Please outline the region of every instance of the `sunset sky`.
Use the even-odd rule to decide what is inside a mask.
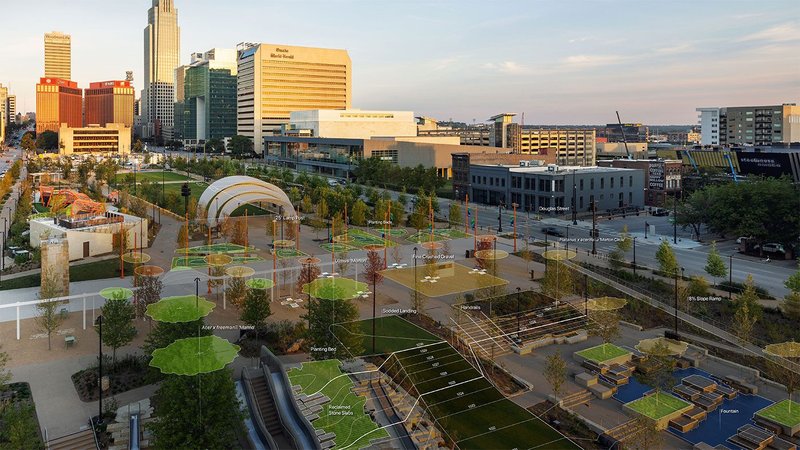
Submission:
[[[608,1],[324,0],[282,1],[250,0],[175,0],[181,29],[181,57],[186,63],[190,53],[217,47],[232,48],[241,41],[340,48],[348,49],[353,63],[353,107],[365,109],[413,110],[415,114],[478,123],[499,112],[524,112],[527,124],[598,124],[616,121],[614,110],[619,110],[624,121],[658,124],[696,124],[695,107],[796,102],[800,100],[800,1],[730,1]],[[137,91],[143,87],[143,33],[151,0],[40,0],[36,2],[4,2],[4,42],[0,47],[0,81],[18,96],[18,111],[35,111],[34,85],[43,73],[43,33],[58,30],[72,35],[72,77],[85,89],[89,82],[124,78],[125,70],[133,70]]]

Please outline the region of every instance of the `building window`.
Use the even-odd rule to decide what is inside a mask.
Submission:
[[[502,180],[501,178],[501,183],[502,187],[505,187],[506,183],[505,182],[505,178],[503,178]]]
[[[579,182],[580,190],[583,191],[584,187],[584,181],[582,178]]]
[[[594,190],[595,186],[594,178],[591,178],[590,181],[590,190]]]
[[[614,189],[614,178],[612,177],[610,177],[610,188]],[[602,183],[601,181],[601,185],[602,187]]]
[[[604,189],[604,177],[601,177],[600,180],[600,188],[603,189]]]
[[[621,175],[620,177],[620,186],[621,188],[624,187],[623,177]]]
[[[632,192],[629,191],[628,196],[628,204],[631,205],[633,204]]]
[[[632,187],[633,185],[633,177],[631,176],[629,176],[629,187]]]

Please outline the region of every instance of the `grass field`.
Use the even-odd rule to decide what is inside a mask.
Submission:
[[[565,438],[529,412],[506,398],[448,344],[414,325],[396,316],[380,318],[376,323],[377,347],[379,352],[396,352],[387,362],[385,367],[399,378],[413,385],[427,407],[429,412],[450,439],[456,442],[460,449],[527,449],[531,448],[552,449],[573,449],[578,448]],[[371,321],[362,321],[361,328],[366,336],[362,346],[371,351]],[[395,334],[401,339],[392,339]]]
[[[793,427],[800,424],[800,405],[796,402],[787,399],[774,404],[755,413],[755,415],[762,417],[789,427]]]
[[[217,244],[195,246],[188,249],[190,255],[197,254],[226,253],[244,253],[245,247],[241,245],[230,243],[215,243]],[[184,251],[184,249],[177,249],[175,253],[180,253]]]
[[[358,291],[364,292],[368,290],[367,284],[362,282],[358,282],[352,279],[339,277],[333,278],[319,278],[303,286],[303,292],[319,299],[338,300],[342,300],[351,299],[357,296]]]
[[[70,281],[72,282],[119,277],[119,259],[109,259],[83,264],[70,266]],[[33,274],[20,277],[8,279],[4,279],[0,284],[0,290],[6,290],[23,288],[40,286],[41,280],[40,274]],[[128,263],[124,263],[124,267],[126,274],[133,273],[133,265]]]
[[[335,242],[342,242],[360,248],[364,248],[365,246],[372,245],[384,246],[385,245],[392,246],[396,245],[394,242],[385,240],[379,236],[371,234],[359,229],[350,229],[346,236],[345,234],[337,235],[334,239]]]
[[[508,284],[507,280],[486,273],[482,274],[472,273],[470,269],[462,265],[451,262],[443,262],[430,265],[422,264],[418,268],[410,267],[382,272],[385,278],[389,279],[405,286],[413,291],[415,289],[422,294],[429,297],[435,297],[473,291],[479,289]],[[439,277],[433,283],[420,281],[428,277]],[[415,269],[417,279],[415,284]]]
[[[631,353],[611,343],[606,343],[577,352],[578,355],[595,362],[604,362],[604,361]]]
[[[444,229],[434,229],[432,241],[440,241],[463,238],[471,236],[471,235],[457,229],[451,228],[447,229],[443,228]],[[418,243],[429,242],[431,239],[431,234],[429,230],[423,230],[425,231],[420,231],[411,235],[406,238],[409,242]]]
[[[371,230],[378,235],[384,234],[388,232],[392,237],[401,237],[407,234],[407,230],[400,228],[394,228],[390,229],[382,228],[376,228]]]
[[[305,256],[309,256],[307,254],[294,248],[280,248],[276,250],[278,259],[289,258],[296,258]]]
[[[348,244],[338,243],[324,243],[319,246],[327,252],[335,251],[337,253],[355,251],[359,250],[359,248]]]
[[[309,395],[319,392],[330,398],[330,402],[323,405],[323,409],[319,414],[319,418],[313,421],[313,427],[335,433],[336,448],[341,449],[347,448],[354,450],[369,446],[371,440],[389,437],[388,433],[374,423],[364,411],[365,398],[355,395],[352,391],[353,383],[349,377],[343,374],[339,368],[341,364],[339,360],[328,360],[303,363],[300,369],[293,369],[288,372],[288,376],[292,384],[302,386],[302,393]]]
[[[691,404],[672,395],[661,392],[648,396],[646,396],[628,403],[625,405],[638,413],[652,419],[657,420],[672,413],[692,405]]]
[[[138,172],[137,170],[136,175],[137,184],[146,179],[151,182],[156,182],[160,184],[162,180],[162,173],[163,175],[163,181],[167,182],[176,181],[186,181],[187,178],[185,172],[164,172],[160,171],[154,172]],[[119,173],[116,177],[116,183],[124,183],[128,177],[129,173]],[[130,175],[133,176],[132,171]]]

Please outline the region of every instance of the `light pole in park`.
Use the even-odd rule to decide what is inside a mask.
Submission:
[[[98,402],[98,416],[97,425],[101,425],[103,422],[102,412],[103,390],[103,354],[102,345],[103,327],[102,329],[103,321],[103,316],[99,315],[95,320],[95,324],[98,328],[99,340],[98,349],[99,347],[98,384],[99,395]]]

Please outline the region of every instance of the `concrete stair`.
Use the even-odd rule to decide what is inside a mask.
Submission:
[[[92,429],[89,429],[47,441],[47,450],[96,450],[96,448],[94,433]]]

